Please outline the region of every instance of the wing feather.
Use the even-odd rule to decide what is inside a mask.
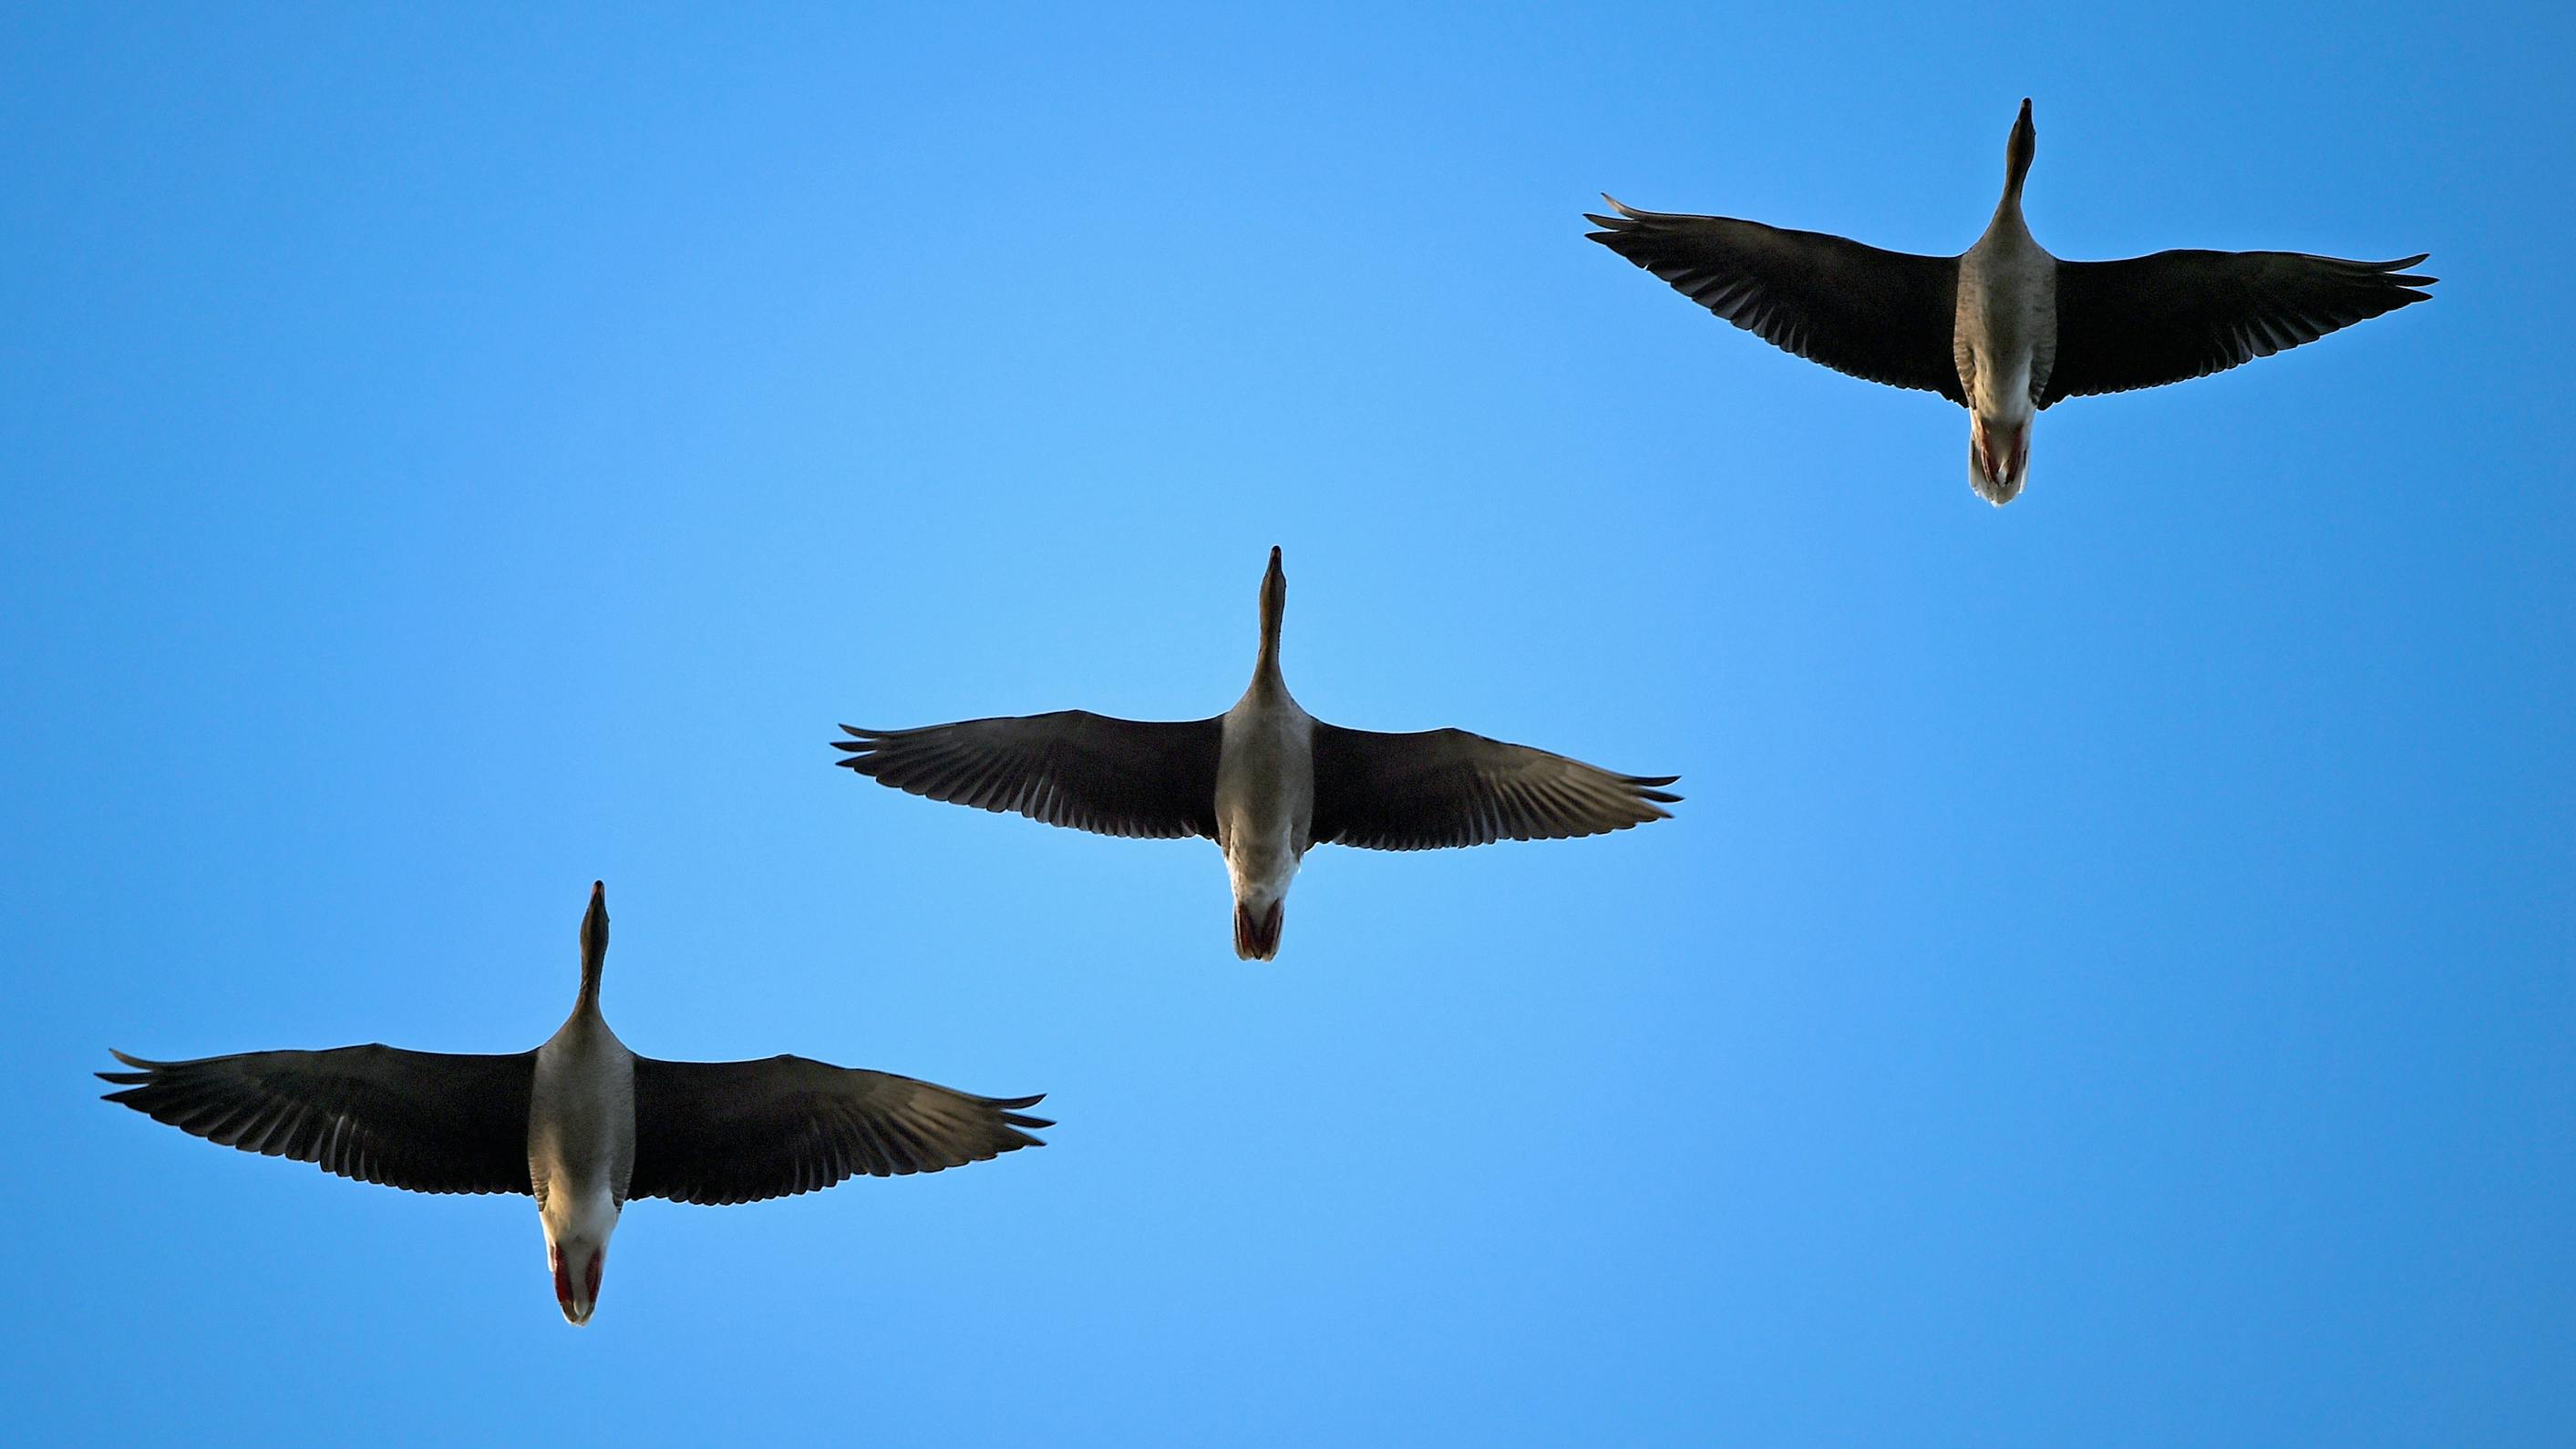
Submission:
[[[2137,258],[2098,262],[2059,262],[2056,273],[2057,349],[2039,404],[2042,408],[2068,397],[2127,391],[2198,378],[2313,341],[2331,332],[2426,299],[2436,278],[2408,273],[2426,254],[2374,263],[2292,253],[2174,250]]]
[[[373,1044],[320,1051],[270,1051],[164,1063],[113,1053],[132,1070],[97,1074],[122,1089],[103,1097],[203,1139],[248,1152],[312,1163],[338,1176],[427,1193],[531,1192],[527,1137],[535,1054],[471,1055],[419,1052]]]
[[[1030,1133],[1054,1124],[1026,1113],[1041,1097],[990,1099],[892,1074],[783,1055],[751,1062],[673,1062],[637,1057],[635,1067],[637,1144],[630,1195],[717,1206],[818,1191],[857,1175],[889,1176],[938,1171],[1044,1143]]]
[[[833,743],[847,755],[838,763],[883,784],[931,799],[999,812],[1018,813],[1045,823],[1115,836],[1161,838],[1215,835],[1214,790],[1222,720],[1141,723],[1072,710],[1032,716],[987,718],[897,731],[875,731],[842,726],[849,738]]]
[[[1605,197],[1617,214],[1585,217],[1602,228],[1588,236],[1662,279],[1717,316],[1795,355],[1872,382],[1930,391],[1965,405],[1952,342],[1956,325],[1957,259],[1885,251],[1830,234],[1785,229],[1733,218],[1641,211]]]
[[[1566,757],[1453,729],[1397,734],[1346,729],[1317,722],[1313,734],[1315,796],[1312,841],[1391,850],[1473,846],[1503,840],[1574,838],[1618,830],[1669,816],[1661,806],[1682,798],[1662,788],[1679,778],[1623,776]]]

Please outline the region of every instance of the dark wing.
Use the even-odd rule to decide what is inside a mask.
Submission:
[[[850,755],[837,763],[887,785],[935,800],[1021,814],[1045,823],[1122,837],[1174,838],[1215,835],[1214,791],[1221,740],[1221,718],[1189,722],[1138,722],[1074,710],[1033,716],[987,718],[895,732],[842,727],[851,738],[833,744]]]
[[[1311,840],[1374,849],[1402,850],[1479,845],[1505,839],[1573,838],[1608,832],[1669,816],[1660,806],[1682,798],[1659,788],[1678,778],[1622,776],[1555,754],[1451,729],[1399,735],[1346,729],[1316,722],[1312,736],[1315,799]]]
[[[417,1052],[373,1044],[331,1050],[258,1052],[178,1062],[158,1062],[112,1053],[135,1070],[97,1074],[124,1089],[104,1096],[193,1135],[241,1150],[315,1164],[338,1176],[425,1193],[531,1193],[528,1137],[534,1054],[466,1055]]]
[[[714,1063],[635,1059],[636,1155],[629,1195],[711,1205],[748,1202],[828,1188],[856,1174],[885,1176],[937,1171],[1043,1143],[1023,1130],[1054,1125],[1021,1112],[1042,1098],[986,1099],[901,1076],[783,1055],[762,1060]]]
[[[2039,406],[2070,397],[2144,388],[2196,378],[2312,341],[2330,332],[2425,299],[2435,278],[2403,273],[2429,254],[2382,262],[2361,262],[2290,253],[2175,250],[2127,260],[2059,263],[2056,272],[2057,349]]]
[[[1605,229],[1587,235],[1654,274],[1718,316],[1795,355],[1869,381],[1934,392],[1965,405],[1954,349],[1958,260],[1890,252],[1827,234],[1782,229],[1739,219],[1639,211],[1605,196],[1618,215],[1585,217]]]

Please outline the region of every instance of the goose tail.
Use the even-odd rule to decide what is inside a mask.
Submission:
[[[2026,481],[2031,425],[2030,420],[2007,421],[1978,414],[1973,419],[1969,460],[1971,485],[1979,496],[1998,508],[2012,501],[2021,491]]]
[[[1235,904],[1234,919],[1235,948],[1239,959],[1267,961],[1276,958],[1284,925],[1284,897],[1273,900],[1257,911],[1240,901]]]

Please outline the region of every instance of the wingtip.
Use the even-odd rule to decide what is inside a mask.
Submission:
[[[1615,233],[1649,217],[1653,214],[1631,206],[1605,192],[1601,194],[1603,200],[1617,215],[1606,216],[1588,212],[1584,213],[1585,219],[1606,228]]]
[[[860,761],[883,749],[895,732],[858,727],[843,724],[838,727],[850,738],[826,741],[833,748],[847,753],[851,757],[835,761],[839,765],[857,767]]]
[[[1004,1125],[1020,1133],[1022,1140],[1012,1143],[1003,1150],[1010,1150],[1023,1146],[1045,1146],[1044,1140],[1026,1134],[1055,1127],[1056,1120],[1030,1114],[1025,1110],[1044,1101],[1046,1093],[1007,1099],[989,1099],[989,1104],[998,1109],[1000,1118]]]
[[[93,1073],[97,1078],[125,1090],[100,1095],[102,1100],[121,1103],[131,1089],[149,1084],[153,1080],[156,1069],[162,1064],[134,1056],[114,1048],[109,1048],[110,1054],[132,1070],[113,1072],[102,1071]]]

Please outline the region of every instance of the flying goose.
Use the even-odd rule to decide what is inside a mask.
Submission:
[[[1641,211],[1604,196],[1618,215],[1585,217],[1602,228],[1588,236],[1666,281],[1722,318],[1791,353],[1870,381],[1935,392],[1972,410],[1970,477],[1976,492],[2000,507],[2025,485],[2032,415],[2065,398],[2132,390],[2196,378],[2283,350],[2428,297],[2433,277],[2400,274],[2430,254],[2369,263],[2293,253],[2177,250],[2103,263],[2060,261],[2036,245],[2024,221],[2020,196],[2036,148],[2030,101],[2025,98],[2008,141],[2005,189],[1985,233],[1960,257],[1930,257],[1879,250],[1844,238],[1729,218]]]
[[[601,1015],[598,996],[609,925],[602,884],[595,883],[581,927],[582,984],[571,1016],[542,1046],[510,1056],[418,1052],[375,1044],[320,1051],[268,1051],[164,1063],[112,1052],[132,1070],[96,1074],[124,1089],[104,1096],[198,1137],[251,1152],[313,1163],[338,1176],[426,1193],[532,1193],[540,1211],[556,1297],[566,1320],[586,1324],[599,1296],[608,1240],[631,1197],[719,1205],[818,1191],[858,1174],[884,1176],[936,1171],[1042,1143],[1024,1130],[1054,1125],[1022,1112],[1042,1098],[988,1099],[896,1075],[784,1055],[748,1062],[679,1062],[640,1057],[621,1044]]]
[[[1213,838],[1223,849],[1233,886],[1235,947],[1240,960],[1271,960],[1280,948],[1285,896],[1307,849],[1322,842],[1393,851],[1480,845],[1503,839],[1576,838],[1660,820],[1680,797],[1660,789],[1679,778],[1624,776],[1548,752],[1452,729],[1396,734],[1346,729],[1315,720],[1290,697],[1278,660],[1286,591],[1281,552],[1274,546],[1259,590],[1260,638],[1254,675],[1242,699],[1221,716],[1189,722],[1139,722],[1072,710],[1032,716],[988,718],[895,731],[843,727],[841,765],[911,794],[1118,837]]]

